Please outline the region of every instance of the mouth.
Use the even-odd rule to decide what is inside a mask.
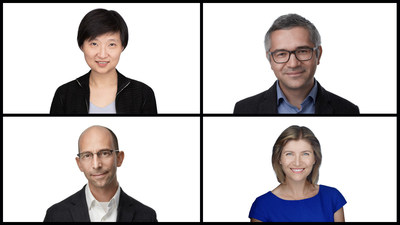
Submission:
[[[103,67],[108,66],[106,65],[110,62],[108,61],[96,61],[97,65],[101,66],[99,67]]]
[[[299,173],[302,173],[304,170],[304,168],[291,168],[292,172],[297,173],[295,174]]]
[[[286,75],[292,76],[296,76],[300,75],[304,72],[305,72],[303,69],[302,71],[298,71],[286,72]]]
[[[92,174],[90,175],[95,178],[102,178],[103,177],[108,173],[106,172],[102,173]]]

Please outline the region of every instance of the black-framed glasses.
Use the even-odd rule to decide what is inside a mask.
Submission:
[[[291,54],[293,53],[298,61],[306,61],[310,60],[313,56],[313,52],[319,48],[317,47],[312,48],[310,47],[302,47],[292,51],[284,50],[277,50],[273,52],[268,52],[269,55],[271,55],[275,63],[281,64],[282,63],[287,63],[290,59]]]
[[[82,160],[87,161],[93,160],[94,154],[96,154],[99,159],[106,159],[111,157],[113,153],[114,152],[118,153],[120,151],[118,150],[103,149],[95,153],[89,152],[83,152],[76,155]]]

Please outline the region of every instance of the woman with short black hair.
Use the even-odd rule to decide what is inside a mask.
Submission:
[[[126,77],[119,72],[116,68],[121,54],[128,44],[128,28],[123,18],[115,10],[95,9],[86,14],[79,26],[77,39],[79,47],[83,52],[86,61],[91,70],[86,74],[76,79],[61,86],[57,89],[51,105],[50,114],[92,114],[97,113],[110,114],[157,114],[157,110],[155,96],[153,91],[150,87],[143,83]]]

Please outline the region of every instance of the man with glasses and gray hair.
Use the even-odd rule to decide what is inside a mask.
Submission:
[[[110,129],[105,127],[96,125],[88,128],[80,135],[78,142],[78,153],[76,158],[76,162],[79,168],[84,174],[89,182],[81,190],[64,200],[52,206],[47,210],[44,222],[157,222],[156,213],[153,209],[147,206],[127,195],[121,188],[117,180],[117,167],[121,166],[124,159],[124,152],[119,150],[117,137]]]
[[[349,101],[325,90],[314,77],[317,65],[319,64],[322,53],[321,40],[320,34],[314,25],[309,21],[303,17],[296,14],[283,15],[276,19],[268,31],[265,36],[265,44],[266,56],[277,79],[270,89],[254,96],[242,100],[236,103],[234,110],[234,114],[359,114],[359,108]]]

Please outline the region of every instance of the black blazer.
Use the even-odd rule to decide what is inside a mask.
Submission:
[[[86,201],[85,190],[85,186],[81,190],[64,200],[52,206],[47,210],[44,222],[90,222],[89,212]],[[157,222],[156,216],[156,212],[151,208],[145,205],[131,197],[126,194],[121,187],[120,198],[119,203],[117,211],[117,222]]]
[[[277,93],[276,82],[268,90],[256,95],[242,100],[236,103],[234,109],[234,114],[278,114],[277,103]],[[358,106],[355,105],[349,101],[334,94],[325,90],[319,83],[319,82],[315,80],[318,84],[318,88],[315,105],[315,114],[360,114]]]
[[[153,91],[150,87],[143,83],[126,77],[117,71],[118,77],[118,84],[115,102],[117,114],[157,114],[157,110],[155,96]],[[56,91],[51,105],[50,114],[89,114],[89,101],[90,97],[89,80],[90,70],[88,73],[78,78],[59,87]]]

